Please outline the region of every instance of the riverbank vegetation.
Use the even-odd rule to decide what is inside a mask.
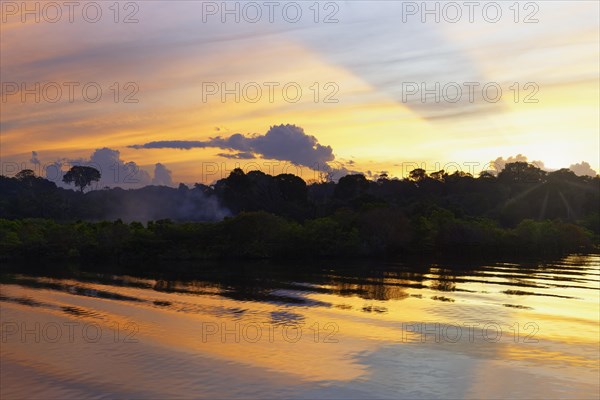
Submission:
[[[3,258],[34,258],[127,261],[158,259],[169,260],[264,258],[387,257],[402,254],[445,252],[484,254],[554,253],[593,250],[598,244],[600,225],[598,206],[600,202],[600,178],[577,177],[569,169],[547,173],[527,163],[511,163],[497,177],[486,173],[477,178],[461,173],[448,174],[441,171],[430,174],[415,169],[407,179],[388,179],[385,175],[376,180],[368,180],[362,175],[348,175],[336,182],[322,182],[309,185],[295,175],[271,176],[258,171],[246,173],[238,169],[212,186],[148,187],[136,190],[110,189],[90,191],[86,193],[59,188],[52,182],[25,173],[15,178],[0,177],[0,251]]]

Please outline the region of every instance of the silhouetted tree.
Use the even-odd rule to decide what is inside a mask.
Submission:
[[[100,180],[101,176],[100,172],[96,169],[92,167],[82,166],[74,166],[63,176],[63,182],[69,184],[74,183],[75,186],[80,188],[80,192],[83,193],[85,187],[90,185],[92,182],[96,182]]]
[[[358,197],[366,193],[369,186],[369,183],[364,175],[360,174],[355,174],[351,175],[347,175],[341,178],[336,186],[335,191],[335,197],[339,199],[348,200]]]
[[[430,174],[431,179],[433,179],[438,181],[442,181],[444,180],[444,176],[447,176],[447,174],[444,174],[444,170],[439,170],[441,171],[437,171]]]
[[[295,175],[291,174],[280,174],[273,178],[277,185],[284,201],[292,201],[305,202],[307,198],[307,187],[305,182],[299,177]]]
[[[380,184],[387,183],[385,182],[389,181],[389,177],[387,173],[383,172],[379,175],[379,176],[377,180],[378,183]]]
[[[35,174],[33,170],[29,169],[25,169],[23,170],[22,170],[15,175],[15,178],[21,181],[27,180],[28,179],[35,178]]]
[[[543,181],[546,175],[546,172],[532,164],[525,162],[515,162],[506,164],[503,170],[499,173],[498,178],[501,182],[510,184],[515,183],[538,183]]]
[[[548,173],[547,177],[549,182],[576,182],[580,179],[574,172],[567,168],[564,168]]]
[[[479,174],[479,178],[482,179],[486,179],[493,180],[497,179],[495,175],[488,171],[481,171]]]
[[[420,168],[418,168],[409,172],[409,179],[415,181],[415,182],[419,182],[427,178],[428,176],[425,170]]]

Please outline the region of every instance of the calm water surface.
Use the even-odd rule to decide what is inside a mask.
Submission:
[[[229,269],[204,269],[193,276],[150,275],[145,277],[76,271],[28,274],[16,269],[5,269],[1,276],[0,296],[2,335],[0,358],[1,398],[80,398],[84,397],[155,398],[528,398],[600,398],[599,373],[600,255],[572,256],[552,262],[455,264],[395,263],[347,267],[338,262],[315,268],[264,266],[240,266]]]

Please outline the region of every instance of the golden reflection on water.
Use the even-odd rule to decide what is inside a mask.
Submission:
[[[403,265],[358,276],[338,270],[281,279],[172,281],[96,274],[67,278],[37,277],[14,273],[4,275],[0,292],[2,324],[2,398],[18,398],[41,393],[66,397],[90,394],[196,397],[210,396],[255,397],[278,394],[284,397],[459,397],[595,397],[598,393],[599,334],[599,256],[570,256],[558,262],[523,267],[515,264],[485,265],[477,268],[459,269],[438,265],[416,270]],[[73,341],[66,334],[66,323],[102,330],[97,343],[77,332]],[[63,327],[61,339],[53,343],[42,330],[54,323]],[[32,330],[39,323],[41,331],[23,336],[10,330],[18,326]]]

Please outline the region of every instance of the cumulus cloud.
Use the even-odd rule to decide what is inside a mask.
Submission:
[[[499,157],[495,160],[490,162],[490,165],[492,169],[487,172],[496,173],[502,171],[507,163],[520,162],[528,162],[536,166],[541,169],[549,172],[553,171],[553,169],[545,167],[544,163],[538,160],[536,161],[528,161],[527,157],[521,154],[517,154],[519,155],[509,157],[505,159],[503,157]],[[587,175],[593,177],[597,175],[597,171],[591,168],[591,166],[588,162],[582,161],[581,163],[571,164],[568,168],[576,174],[576,175],[581,176]]]
[[[200,187],[192,189],[180,190],[164,187],[154,187],[149,185],[174,187],[171,171],[163,163],[155,163],[153,177],[146,171],[140,168],[135,162],[122,160],[118,150],[107,148],[102,148],[94,151],[89,158],[69,159],[63,158],[51,163],[46,164],[46,178],[54,182],[59,186],[65,188],[74,188],[62,182],[62,178],[68,169],[75,165],[94,167],[102,173],[100,181],[92,185],[91,189],[101,189],[105,187],[117,187],[142,190],[129,190],[120,195],[117,204],[110,204],[105,210],[104,218],[110,220],[119,218],[127,222],[136,221],[145,222],[151,220],[169,218],[188,221],[208,221],[221,220],[225,217],[231,215],[230,211],[221,206],[216,196],[207,196]]]
[[[172,176],[171,175],[171,171],[162,164],[160,163],[155,164],[154,177],[152,180],[152,184],[155,185],[169,186],[173,186]]]
[[[149,172],[143,169],[134,162],[122,160],[119,151],[105,147],[106,148],[97,149],[87,158],[70,159],[64,158],[57,160],[47,165],[45,170],[46,178],[63,187],[70,187],[62,182],[62,178],[68,169],[75,165],[87,166],[95,168],[101,173],[101,179],[97,182],[93,184],[92,189],[98,189],[106,187],[119,187],[131,189],[143,187],[152,184],[158,185],[173,186],[173,182],[170,170],[163,164],[159,163],[155,165],[154,176],[152,177]]]
[[[94,167],[100,171],[102,176],[98,186],[103,187],[109,187],[116,186],[132,188],[145,186],[151,183],[151,178],[148,172],[142,169],[134,162],[126,162],[120,158],[120,152],[106,147],[94,151],[89,160],[79,160],[82,165],[86,165]]]
[[[589,176],[593,177],[597,175],[597,172],[593,169],[591,167],[589,163],[584,161],[580,163],[573,164],[569,166],[569,169],[579,176]]]
[[[106,148],[97,149],[92,153],[89,159],[79,159],[69,160],[71,165],[83,165],[93,167],[97,169],[101,172],[101,178],[97,185],[97,188],[110,187],[137,188],[149,185],[152,180],[149,173],[138,166],[135,162],[131,161],[127,162],[121,159],[119,151],[105,147]]]
[[[543,170],[548,170],[544,165],[543,161],[536,160],[532,161],[528,161],[527,157],[521,154],[517,154],[516,156],[511,156],[505,159],[503,157],[499,157],[496,159],[490,162],[492,170],[487,172],[493,172],[497,173],[503,170],[506,164],[510,163],[519,162],[528,162]]]
[[[320,144],[315,136],[306,134],[302,128],[295,125],[288,124],[272,126],[265,135],[256,135],[246,136],[238,133],[227,137],[217,137],[204,141],[157,141],[139,145],[129,146],[136,149],[168,148],[181,149],[204,148],[218,148],[231,151],[236,153],[220,153],[219,155],[229,158],[245,159],[255,157],[286,161],[311,168],[319,167],[323,168],[335,159],[332,147]]]

